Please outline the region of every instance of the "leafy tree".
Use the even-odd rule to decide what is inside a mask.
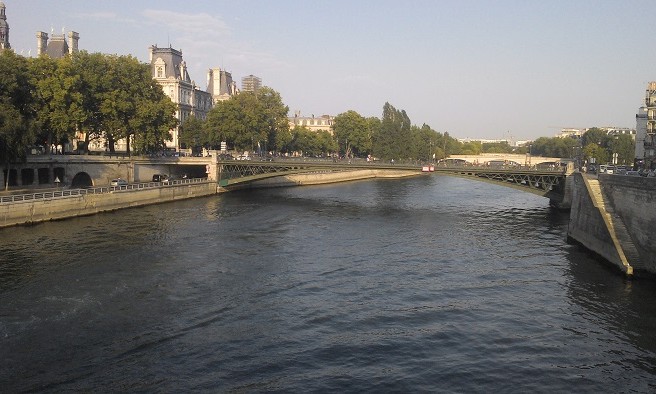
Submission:
[[[371,150],[371,134],[367,124],[367,120],[355,111],[350,110],[335,117],[333,127],[334,135],[337,139],[344,147],[344,153],[346,157],[361,156],[368,154]]]
[[[266,140],[270,129],[270,123],[264,105],[260,102],[255,94],[251,92],[243,92],[227,100],[219,102],[208,114],[207,121],[207,127],[210,144],[217,146],[224,140],[238,150],[252,150],[257,142]]]
[[[271,147],[283,151],[287,151],[292,140],[287,119],[288,106],[283,105],[280,95],[272,89],[264,87],[256,93],[248,92],[243,92],[224,101],[219,102],[208,112],[206,127],[209,145],[218,146],[223,140],[238,150],[253,150],[255,146],[261,146]]]
[[[129,123],[130,128],[133,132],[135,145],[134,151],[140,153],[147,153],[157,151],[165,147],[165,141],[171,139],[171,130],[177,127],[179,121],[175,117],[175,104],[164,94],[160,85],[151,78],[150,81],[150,86],[146,86],[143,93],[142,102],[137,109],[135,116]]]
[[[133,137],[140,127],[144,133],[144,120],[139,118],[145,114],[138,109],[149,100],[158,100],[148,91],[156,85],[152,79],[149,65],[141,63],[135,58],[131,56],[109,56],[108,59],[110,67],[107,75],[109,82],[115,89],[103,93],[100,110],[104,118],[105,134],[110,152],[115,152],[115,142],[120,139],[126,139],[126,152],[131,153],[130,143]],[[153,145],[153,141],[142,136],[140,148]]]
[[[73,54],[73,66],[76,74],[80,76],[79,87],[79,91],[81,102],[81,120],[79,125],[79,129],[84,132],[84,142],[78,145],[77,149],[81,152],[88,153],[89,141],[97,139],[104,138],[104,128],[105,118],[101,108],[105,96],[108,92],[118,87],[112,85],[109,76],[110,63],[108,60],[108,56],[100,53],[89,53],[85,51],[80,51]]]
[[[205,131],[205,121],[197,118],[192,115],[185,120],[179,127],[179,140],[181,144],[186,147],[190,147],[195,152],[199,151],[201,147],[207,145],[207,137]]]
[[[34,89],[30,78],[28,62],[25,58],[18,56],[11,50],[5,50],[0,53],[0,159],[5,165],[5,170],[8,175],[10,170],[10,163],[24,159],[27,147],[33,142],[34,136],[36,115],[34,109],[35,104],[31,93]],[[9,175],[5,177],[5,188],[8,188]]]
[[[29,60],[30,70],[35,88],[34,97],[37,102],[37,125],[40,131],[38,140],[49,147],[53,142],[57,145],[66,143],[71,140],[79,126],[85,118],[82,109],[82,87],[80,83],[81,78],[76,69],[70,56],[66,56],[60,59],[51,59],[46,54],[37,58]]]
[[[587,146],[591,144],[596,144],[601,145],[607,143],[607,133],[604,131],[596,127],[592,127],[585,132],[581,137],[582,141],[582,146]]]
[[[482,143],[482,149],[483,153],[512,153],[513,149],[506,140],[505,142],[489,143]]]
[[[608,162],[609,157],[606,149],[596,143],[591,143],[583,147],[583,153],[584,159],[588,160],[588,162],[592,162],[594,158],[594,163],[601,164]]]
[[[438,133],[425,123],[422,127],[412,126],[411,129],[411,141],[409,154],[411,158],[427,161],[432,160],[434,154],[437,159],[437,154],[439,137]]]
[[[575,148],[579,146],[579,141],[576,139],[568,137],[564,138],[554,137],[550,138],[546,137],[541,137],[532,142],[532,154],[538,156],[565,158],[573,157],[575,152]]]
[[[483,151],[483,144],[479,141],[472,141],[470,142],[462,143],[461,152],[461,154],[472,155],[479,155],[484,152]]]
[[[257,91],[256,96],[263,111],[266,121],[266,138],[260,142],[265,142],[266,150],[270,147],[276,150],[280,150],[279,142],[283,142],[285,138],[277,138],[278,135],[284,135],[289,133],[289,124],[287,116],[289,110],[288,106],[284,105],[280,94],[271,88],[267,87],[262,87]]]
[[[635,143],[630,135],[622,134],[611,136],[609,145],[610,153],[617,153],[617,164],[629,165],[633,165],[635,157]]]
[[[408,145],[408,141],[410,141],[410,132],[411,122],[405,111],[396,109],[390,103],[385,103],[379,132],[373,136],[373,140],[372,149],[375,156],[385,159],[397,159],[410,157],[410,151]]]

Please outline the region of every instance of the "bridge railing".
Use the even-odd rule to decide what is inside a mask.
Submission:
[[[163,182],[154,182],[136,183],[120,186],[108,186],[85,188],[53,190],[24,194],[9,195],[0,197],[0,204],[15,203],[35,200],[73,197],[82,195],[110,193],[120,191],[135,191],[177,185],[204,183],[208,182],[208,178],[192,178]]]
[[[496,165],[474,164],[449,164],[449,165],[439,163],[434,165],[435,169],[447,169],[464,170],[468,169],[483,170],[510,170],[527,171],[544,172],[563,173],[567,171],[567,168],[561,166],[519,165]]]

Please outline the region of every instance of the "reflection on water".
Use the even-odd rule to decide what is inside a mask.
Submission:
[[[577,247],[565,243],[567,215],[549,208],[547,200],[511,189],[441,175],[407,179],[370,181],[312,187],[253,190],[1,231],[4,241],[0,249],[0,354],[7,367],[0,370],[0,384],[9,391],[92,391],[101,387],[122,391],[370,391],[545,392],[653,391],[655,379],[654,306],[654,284],[646,281],[630,282]]]

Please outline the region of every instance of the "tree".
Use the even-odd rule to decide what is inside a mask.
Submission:
[[[396,109],[390,103],[385,103],[379,131],[372,137],[372,149],[375,156],[385,159],[392,159],[409,158],[409,147],[411,122],[405,111]]]
[[[287,149],[292,139],[289,130],[287,117],[288,107],[283,104],[280,95],[272,89],[267,87],[259,89],[257,93],[243,92],[232,97],[228,100],[219,102],[208,112],[206,127],[209,143],[217,147],[223,140],[238,150],[252,150],[259,145],[262,149],[262,144],[283,151]]]
[[[579,146],[579,141],[576,139],[568,137],[564,138],[554,137],[550,138],[546,137],[541,137],[532,142],[532,153],[533,155],[550,157],[565,158],[573,157],[575,148]]]
[[[206,133],[205,121],[199,119],[194,116],[190,116],[179,126],[179,140],[181,144],[186,147],[190,147],[195,152],[199,152],[201,147],[207,145],[208,141]]]
[[[70,56],[66,56],[60,59],[52,59],[45,54],[29,61],[33,85],[35,86],[34,97],[37,103],[37,126],[40,132],[38,137],[39,141],[48,147],[52,144],[58,145],[68,143],[74,136],[75,132],[84,119],[84,114],[82,110],[82,98],[80,82],[80,78]]]
[[[266,140],[270,124],[264,107],[255,94],[251,92],[243,92],[227,100],[223,101],[216,104],[208,114],[207,119],[207,127],[210,144],[217,146],[224,140],[238,150],[252,150],[257,142]]]
[[[606,143],[607,139],[607,133],[603,130],[596,127],[593,127],[589,129],[582,135],[581,140],[582,146],[587,146],[591,144],[595,144],[602,145]]]
[[[344,153],[347,157],[367,155],[371,150],[371,134],[366,119],[352,109],[348,111],[338,115],[334,118],[333,129],[338,142],[344,146]]]
[[[171,130],[177,127],[179,121],[175,117],[175,104],[164,94],[160,85],[151,78],[150,85],[145,86],[143,93],[142,102],[137,109],[135,116],[130,120],[129,124],[134,136],[134,151],[140,153],[148,153],[157,151],[165,147],[165,141],[171,139]]]
[[[613,153],[617,153],[617,164],[628,165],[633,165],[635,158],[635,143],[630,135],[623,134],[619,134],[609,138],[610,141],[609,146],[611,154]]]
[[[603,147],[596,143],[591,143],[583,147],[583,152],[584,158],[590,162],[593,162],[598,164],[602,164],[608,162],[609,157],[607,151]]]
[[[79,91],[81,102],[81,120],[79,126],[79,130],[84,132],[84,142],[78,145],[77,150],[84,153],[88,153],[89,144],[91,140],[99,139],[105,137],[104,129],[105,118],[101,109],[104,97],[108,92],[117,88],[111,84],[109,77],[110,62],[108,60],[108,56],[100,53],[89,53],[85,51],[80,51],[73,54],[73,66],[76,74],[80,76],[79,87]]]
[[[5,50],[0,53],[0,160],[4,163],[6,172],[5,181],[5,190],[9,184],[10,163],[24,159],[27,147],[34,142],[35,120],[36,116],[34,108],[35,103],[32,94],[34,87],[28,70],[29,66],[26,59],[16,55],[12,50]]]
[[[284,141],[284,138],[277,138],[278,134],[283,135],[289,133],[289,124],[287,116],[289,110],[288,106],[284,105],[280,94],[271,88],[267,87],[262,87],[257,91],[256,96],[260,104],[265,116],[267,125],[266,130],[266,137],[264,141],[266,148],[270,147],[276,150],[280,150],[278,143]]]

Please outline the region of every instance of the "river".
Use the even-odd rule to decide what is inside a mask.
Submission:
[[[566,244],[567,214],[550,208],[546,199],[509,188],[445,176],[434,175],[394,180],[375,180],[319,186],[252,190],[34,225],[0,230],[0,386],[3,392],[99,392],[363,392],[655,392],[656,383],[656,286],[652,280],[628,280],[579,246]]]

